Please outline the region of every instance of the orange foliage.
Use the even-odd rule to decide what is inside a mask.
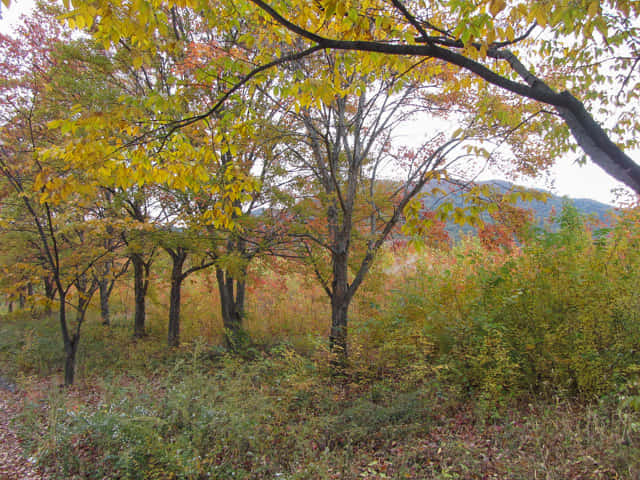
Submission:
[[[531,210],[521,208],[504,202],[500,202],[500,206],[495,212],[491,213],[491,217],[494,223],[485,225],[479,229],[478,235],[483,246],[488,249],[494,251],[504,249],[511,251],[516,247],[517,241],[522,239],[528,227],[534,219]]]

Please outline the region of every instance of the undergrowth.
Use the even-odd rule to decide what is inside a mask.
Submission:
[[[330,370],[326,337],[328,328],[326,302],[321,289],[302,274],[260,264],[251,273],[247,325],[254,342],[245,356],[231,356],[220,346],[222,331],[211,279],[205,271],[186,286],[182,347],[166,349],[164,284],[158,278],[151,291],[147,337],[132,341],[130,296],[123,286],[113,298],[113,320],[109,328],[101,325],[96,311],[91,312],[81,338],[76,388],[60,391],[62,358],[55,318],[34,317],[27,311],[4,316],[0,326],[0,367],[2,375],[15,380],[25,394],[22,416],[15,422],[27,451],[55,478],[191,479],[472,478],[638,478],[640,471],[640,303],[637,294],[640,237],[635,220],[611,231],[591,231],[569,207],[559,216],[559,230],[533,230],[525,245],[513,251],[488,251],[472,238],[447,251],[424,249],[402,256],[387,251],[365,283],[351,310],[350,364],[340,377]]]

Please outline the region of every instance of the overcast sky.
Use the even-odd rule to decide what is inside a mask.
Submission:
[[[10,25],[17,20],[22,13],[28,13],[31,9],[34,3],[33,0],[11,0],[11,5],[9,11],[1,1],[0,4],[0,11],[2,15],[2,19],[0,21],[0,32],[5,33],[10,30]]]
[[[558,195],[564,195],[575,198],[591,198],[605,203],[616,204],[616,197],[611,190],[622,188],[623,184],[614,180],[591,162],[584,166],[574,165],[570,159],[559,159],[550,175],[541,180],[526,180],[520,183],[527,186],[547,189]],[[0,23],[0,32],[5,33],[9,32],[12,24],[16,22],[19,16],[30,11],[34,2],[30,0],[11,0],[11,5],[8,10],[0,1],[0,9],[2,16]],[[484,180],[500,177],[499,172],[487,171],[480,178]],[[551,185],[549,179],[553,181]]]

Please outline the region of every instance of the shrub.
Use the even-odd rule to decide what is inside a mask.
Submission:
[[[629,367],[640,363],[640,304],[634,289],[640,279],[638,239],[638,232],[625,224],[606,236],[591,234],[574,207],[566,205],[558,218],[558,230],[536,230],[521,251],[509,256],[487,253],[471,241],[453,250],[455,262],[445,267],[435,265],[419,268],[415,277],[396,293],[377,334],[380,352],[390,348],[414,365],[419,360],[417,352],[423,351],[422,361],[446,367],[438,370],[447,379],[471,391],[478,391],[489,398],[519,397],[533,392],[548,395],[580,396],[591,399],[616,389],[616,385],[629,380]]]

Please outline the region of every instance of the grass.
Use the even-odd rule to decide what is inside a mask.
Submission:
[[[209,274],[195,275],[185,286],[181,348],[166,349],[166,280],[155,279],[149,297],[148,337],[133,341],[131,294],[123,285],[112,298],[113,318],[111,327],[103,327],[93,309],[82,331],[76,386],[60,391],[62,357],[56,318],[32,318],[24,312],[5,315],[0,323],[0,370],[18,383],[23,395],[22,415],[14,422],[27,450],[54,478],[217,479],[517,479],[638,478],[640,471],[640,387],[637,362],[631,351],[607,371],[616,371],[615,379],[602,379],[595,395],[582,395],[578,389],[529,383],[524,362],[538,351],[512,338],[505,307],[523,328],[515,312],[525,311],[532,319],[538,310],[535,290],[519,305],[520,297],[503,293],[518,291],[536,266],[532,259],[483,254],[480,262],[477,248],[466,246],[448,253],[428,251],[413,255],[404,267],[396,268],[391,257],[382,258],[351,309],[350,366],[343,376],[334,377],[328,369],[326,301],[321,290],[300,273],[278,274],[262,265],[250,277],[247,327],[256,343],[249,359],[231,356],[221,348],[222,330],[213,281]],[[559,376],[557,370],[583,357],[581,351],[554,351],[542,361],[534,357],[540,379],[570,378],[571,372]],[[615,308],[616,330],[601,338],[611,339],[611,348],[628,348],[626,328],[638,324],[624,302]],[[581,299],[570,309],[571,317],[552,318],[561,333],[578,315],[593,329],[588,312],[600,306]],[[547,345],[571,349],[574,345],[546,330]],[[612,356],[605,352],[599,357],[587,350],[593,369]],[[544,292],[566,291],[543,281]],[[518,275],[516,262],[526,260],[527,270]],[[591,270],[562,266],[570,275]],[[507,284],[500,275],[512,268]],[[591,347],[579,336],[578,348]],[[563,280],[556,268],[553,279]],[[617,291],[626,292],[622,279]]]
[[[29,394],[17,426],[31,455],[36,456],[54,478],[185,478],[307,479],[454,478],[566,479],[571,478],[636,478],[640,471],[640,434],[637,414],[615,402],[602,402],[587,406],[568,401],[549,402],[541,399],[502,407],[475,401],[430,377],[418,383],[405,377],[387,378],[364,382],[348,377],[338,382],[325,373],[322,363],[282,346],[250,362],[211,351],[204,343],[196,343],[164,358],[154,372],[142,369],[87,381],[68,392],[60,392],[50,378],[23,384]],[[46,432],[42,438],[34,438],[34,432]]]

